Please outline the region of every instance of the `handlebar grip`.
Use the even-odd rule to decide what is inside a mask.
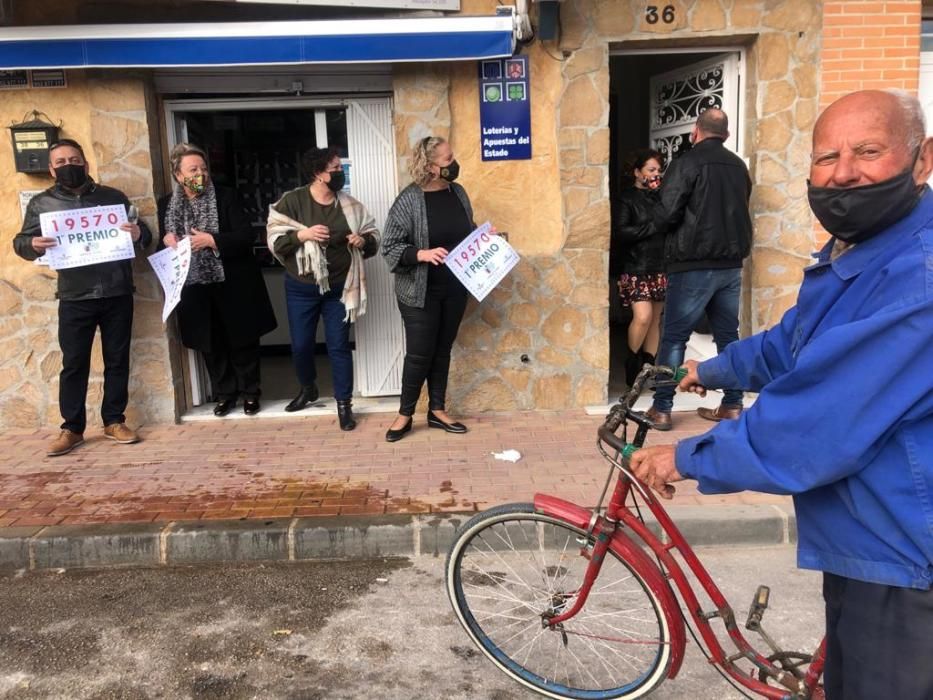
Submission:
[[[600,439],[618,452],[624,452],[626,445],[610,428],[605,425],[601,425],[598,430],[598,434]]]
[[[599,436],[601,440],[609,445],[621,454],[621,457],[625,460],[629,459],[639,448],[632,444],[624,442],[607,426],[603,425],[598,429]]]

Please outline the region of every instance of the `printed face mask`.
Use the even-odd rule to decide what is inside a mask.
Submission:
[[[816,187],[808,182],[808,200],[814,214],[826,230],[836,238],[849,243],[856,243],[866,240],[888,228],[909,214],[919,201],[923,188],[915,184],[911,167],[902,173],[882,182],[851,188]]]
[[[183,184],[185,188],[198,195],[203,193],[206,187],[204,174],[198,174],[192,176],[184,177]]]
[[[454,182],[458,177],[460,169],[459,163],[455,159],[447,166],[440,166],[440,177],[448,182]]]
[[[78,189],[84,185],[88,179],[87,173],[84,165],[67,164],[54,169],[57,183],[65,187],[72,189]]]

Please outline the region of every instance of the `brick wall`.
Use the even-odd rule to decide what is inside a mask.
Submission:
[[[861,89],[901,88],[915,93],[918,88],[920,50],[921,0],[897,1],[861,0],[825,0],[823,7],[823,41],[820,102],[821,109],[843,95]]]

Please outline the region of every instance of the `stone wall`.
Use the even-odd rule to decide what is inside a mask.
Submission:
[[[473,63],[432,66],[397,65],[394,75],[394,99],[400,182],[408,184],[407,159],[413,145],[426,135],[437,134],[449,139],[462,169],[460,180],[470,195],[477,222],[491,221],[520,253],[522,262],[481,304],[470,302],[454,351],[449,392],[453,410],[479,411],[580,406],[605,401],[608,375],[607,292],[606,284],[608,217],[604,223],[604,236],[566,246],[565,206],[558,157],[558,103],[564,90],[560,64],[537,44],[524,52],[530,58],[533,158],[525,161],[482,162],[481,155],[477,66]],[[588,156],[583,156],[586,140],[580,144],[580,158],[603,169],[598,177],[605,178],[608,161],[608,129],[601,154],[597,136]],[[463,2],[465,14],[493,13],[495,2]],[[572,207],[585,208],[584,203],[570,202]]]
[[[18,202],[18,191],[47,189],[52,183],[51,177],[15,174],[10,139],[0,140],[0,206],[5,213],[0,254],[0,428],[33,428],[61,423],[57,400],[61,356],[57,341],[57,303],[55,299],[55,273],[22,260],[13,253],[11,241],[22,225]],[[142,81],[109,73],[87,75],[80,71],[69,71],[67,89],[5,92],[0,117],[4,123],[21,121],[25,113],[35,108],[64,123],[61,136],[77,139],[84,146],[94,179],[122,190],[139,208],[143,218],[155,232],[150,129],[153,120]],[[161,323],[161,296],[157,282],[142,257],[134,261],[137,285],[128,421],[133,425],[174,420],[175,412],[167,339]],[[103,370],[98,337],[94,350],[88,400],[89,427],[93,430],[99,419]]]
[[[567,247],[585,246],[598,249],[607,247],[609,211],[606,170],[600,160],[608,148],[608,49],[649,49],[658,53],[670,48],[705,46],[745,47],[747,60],[742,80],[746,86],[745,124],[732,124],[745,131],[745,156],[749,157],[755,186],[751,206],[755,229],[754,250],[745,267],[746,307],[743,311],[744,332],[753,332],[774,324],[792,303],[814,244],[811,219],[806,200],[805,183],[808,167],[810,132],[817,113],[817,76],[821,42],[821,3],[810,0],[786,0],[779,3],[749,0],[702,0],[666,3],[675,7],[675,21],[649,23],[644,2],[626,1],[579,0],[561,5],[564,92],[559,108],[561,180],[565,197],[564,220],[568,235]]]

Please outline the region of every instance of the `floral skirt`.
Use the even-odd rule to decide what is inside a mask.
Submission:
[[[619,292],[622,306],[630,306],[633,302],[644,301],[664,301],[667,284],[667,279],[665,273],[649,273],[640,275],[622,274],[618,281]]]

